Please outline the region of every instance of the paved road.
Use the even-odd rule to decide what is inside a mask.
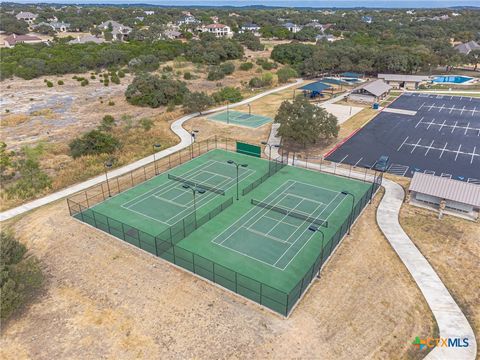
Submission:
[[[436,347],[424,358],[430,360],[472,360],[476,359],[477,346],[474,333],[465,316],[435,271],[421,253],[401,227],[398,219],[400,209],[404,199],[404,190],[400,185],[387,179],[383,179],[382,185],[385,189],[385,193],[377,210],[377,222],[381,230],[410,273],[420,289],[436,320],[441,338],[468,338],[469,347]],[[357,172],[344,168],[322,165],[321,171],[340,174],[357,178],[361,180],[365,179],[365,174]],[[280,144],[280,138],[275,135],[278,127],[272,127],[268,144]],[[271,157],[274,159],[279,157],[278,148],[272,147]],[[296,159],[295,165],[306,168],[307,164],[303,161]],[[320,169],[320,164],[308,163],[308,168],[313,169]],[[371,182],[373,178],[366,176]]]
[[[104,181],[106,176],[101,175],[64,189],[27,203],[0,213],[0,221],[4,221],[31,210],[58,200],[88,188]],[[191,119],[200,115],[199,113],[194,113],[183,116],[171,124],[171,130],[180,138],[180,142],[174,146],[156,153],[155,155],[157,160],[167,156],[190,145],[192,140],[190,134],[182,127],[183,123]],[[270,94],[278,92],[298,85],[302,83],[303,79],[297,79],[294,83],[290,83],[261,93],[237,103],[229,105],[229,109],[239,106],[252,102]],[[124,174],[153,162],[153,154],[135,162],[109,172],[109,176],[114,177]],[[208,114],[219,111],[226,110],[226,106],[222,106],[202,113],[202,114]]]

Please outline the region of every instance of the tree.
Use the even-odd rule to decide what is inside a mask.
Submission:
[[[113,135],[105,133],[99,130],[93,130],[75,139],[69,144],[71,156],[75,159],[82,156],[89,155],[96,155],[105,153],[110,154],[112,153],[120,147],[120,143],[118,139],[113,136]]]
[[[225,76],[225,74],[222,69],[218,66],[213,66],[209,68],[209,71],[207,75],[207,80],[210,81],[215,81],[223,79]]]
[[[240,90],[236,88],[232,87],[225,87],[220,90],[219,91],[212,94],[213,99],[218,103],[222,103],[226,101],[230,103],[235,103],[240,101],[244,98],[243,97]]]
[[[134,105],[147,106],[154,108],[171,103],[174,105],[179,105],[183,103],[184,97],[189,91],[184,82],[166,79],[162,79],[155,75],[147,74],[143,74],[134,78],[132,82],[127,88],[125,95],[128,102]]]
[[[279,83],[284,83],[288,82],[291,78],[294,78],[298,76],[297,71],[289,66],[285,66],[277,71],[277,75]]]
[[[205,110],[214,104],[214,100],[210,96],[203,92],[193,92],[186,95],[184,99],[184,109],[186,113],[190,113],[201,112]]]
[[[320,137],[329,138],[338,136],[339,126],[337,125],[338,121],[336,117],[328,113],[324,109],[309,103],[307,99],[298,96],[293,102],[288,101],[284,101],[281,105],[275,117],[275,122],[280,124],[278,134],[284,139],[300,143],[305,146],[309,143],[315,143]]]
[[[28,30],[28,25],[25,21],[21,20],[18,20],[13,16],[2,13],[0,15],[0,30],[4,31],[7,34],[12,34],[23,35],[28,33],[29,29]]]

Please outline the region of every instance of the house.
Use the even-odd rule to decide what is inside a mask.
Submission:
[[[150,15],[154,15],[155,13],[155,11],[148,10],[150,11],[144,11],[145,15],[150,16]]]
[[[362,16],[361,21],[365,23],[370,24],[372,23],[373,19],[371,16]]]
[[[306,24],[305,27],[311,27],[320,30],[322,33],[328,29],[333,25],[328,23],[326,24],[322,24],[317,21],[319,20],[315,20],[311,22]]]
[[[473,41],[468,41],[470,42],[460,44],[454,47],[455,49],[456,50],[462,54],[467,55],[472,51],[475,50],[480,50],[480,46],[477,42]]]
[[[330,34],[326,35],[324,34],[320,34],[322,35],[317,35],[315,38],[316,41],[322,41],[333,42],[337,40],[334,36]]]
[[[386,97],[392,88],[391,86],[386,83],[381,79],[366,83],[365,83],[353,89],[351,93],[347,99],[360,102],[373,103],[378,102],[382,99]]]
[[[391,74],[378,74],[378,78],[383,80],[392,87],[396,89],[418,89],[419,85],[428,81],[430,76],[422,75],[413,75]]]
[[[68,23],[60,22],[56,21],[54,22],[50,22],[49,24],[55,31],[60,32],[65,32],[70,28],[70,24]]]
[[[255,35],[259,34],[259,32],[261,28],[259,25],[252,23],[246,23],[242,25],[239,32],[242,33],[247,32],[251,32],[255,34]]]
[[[206,26],[202,26],[199,30],[201,32],[207,32],[213,34],[217,37],[231,37],[233,36],[233,32],[232,32],[230,27],[226,25],[217,23],[213,24],[210,24]]]
[[[177,39],[181,37],[182,35],[182,33],[178,31],[174,30],[166,30],[165,32],[164,30],[163,37],[166,39],[171,39],[169,40],[176,39]]]
[[[112,20],[111,20],[104,22],[98,26],[99,29],[103,31],[109,30],[110,26],[112,30],[113,40],[117,40],[122,41],[127,40],[129,35],[133,29],[132,28]]]
[[[30,12],[21,12],[16,15],[16,19],[25,21],[29,24],[33,24],[36,19],[39,16],[36,14],[34,14]]]
[[[299,32],[302,28],[302,26],[289,22],[286,23],[282,25],[282,26],[288,30],[293,33],[295,33]]]
[[[72,40],[67,43],[72,45],[76,44],[94,43],[98,44],[103,43],[106,41],[104,39],[96,37],[96,36],[89,34],[88,35],[80,36],[77,37],[77,39]]]
[[[195,16],[189,15],[184,15],[176,22],[178,26],[185,25],[197,24],[201,22],[194,17]]]
[[[439,212],[439,218],[442,218],[443,214],[449,214],[473,220],[479,219],[480,201],[480,185],[444,177],[419,172],[415,172],[410,185],[409,190],[408,202],[414,205],[434,210]]]
[[[45,41],[39,38],[39,37],[28,35],[20,35],[12,34],[4,39],[4,43],[5,47],[7,47],[11,48],[20,43],[29,44],[34,44],[43,42]]]

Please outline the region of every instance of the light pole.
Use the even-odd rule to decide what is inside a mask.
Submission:
[[[229,104],[228,100],[226,105],[227,113],[227,124],[229,124]]]
[[[323,231],[322,231],[316,226],[312,225],[307,229],[313,232],[318,232],[322,235],[321,250],[321,259],[320,264],[322,264],[323,260],[324,243],[324,239],[325,237]],[[320,269],[319,267],[319,272],[317,275],[317,277],[320,277]]]
[[[154,167],[155,171],[155,175],[158,175],[156,161],[155,154],[156,156],[156,150],[160,149],[161,148],[161,144],[157,143],[152,145],[153,151]]]
[[[108,169],[110,169],[113,165],[113,164],[110,159],[109,161],[104,162],[105,171],[106,181],[107,182],[108,196],[111,197],[111,192],[109,184],[108,173]]]
[[[196,214],[196,193],[203,194],[207,191],[206,190],[200,187],[195,186],[191,186],[187,184],[183,184],[182,187],[186,189],[190,189],[192,190],[193,198],[193,202],[195,221],[195,228],[196,226],[197,217]]]
[[[268,142],[264,141],[262,141],[261,144],[262,144],[269,147],[269,160],[271,160],[271,151],[272,147],[274,147],[278,148],[281,146],[277,144],[268,144]]]
[[[195,141],[196,135],[196,134],[200,131],[196,129],[192,129],[191,133],[190,131],[191,139],[191,158],[193,159],[194,156],[193,151],[193,145]]]
[[[236,162],[232,160],[228,160],[227,163],[230,164],[235,165],[236,167],[236,196],[237,202],[239,199],[239,167],[246,167],[249,165],[247,164],[241,164]]]
[[[352,196],[352,206],[351,211],[349,224],[348,231],[348,235],[350,235],[350,232],[353,220],[353,215],[355,200],[355,195],[347,191],[343,191],[340,193],[346,196],[348,195]]]
[[[249,109],[249,115],[251,115],[251,104],[249,104],[251,103],[247,104]]]

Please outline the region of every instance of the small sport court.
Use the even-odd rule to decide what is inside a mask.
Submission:
[[[243,112],[232,110],[228,110],[223,112],[222,112],[209,116],[208,119],[225,123],[230,124],[250,127],[253,128],[257,128],[262,126],[273,121],[272,118],[260,115]]]

